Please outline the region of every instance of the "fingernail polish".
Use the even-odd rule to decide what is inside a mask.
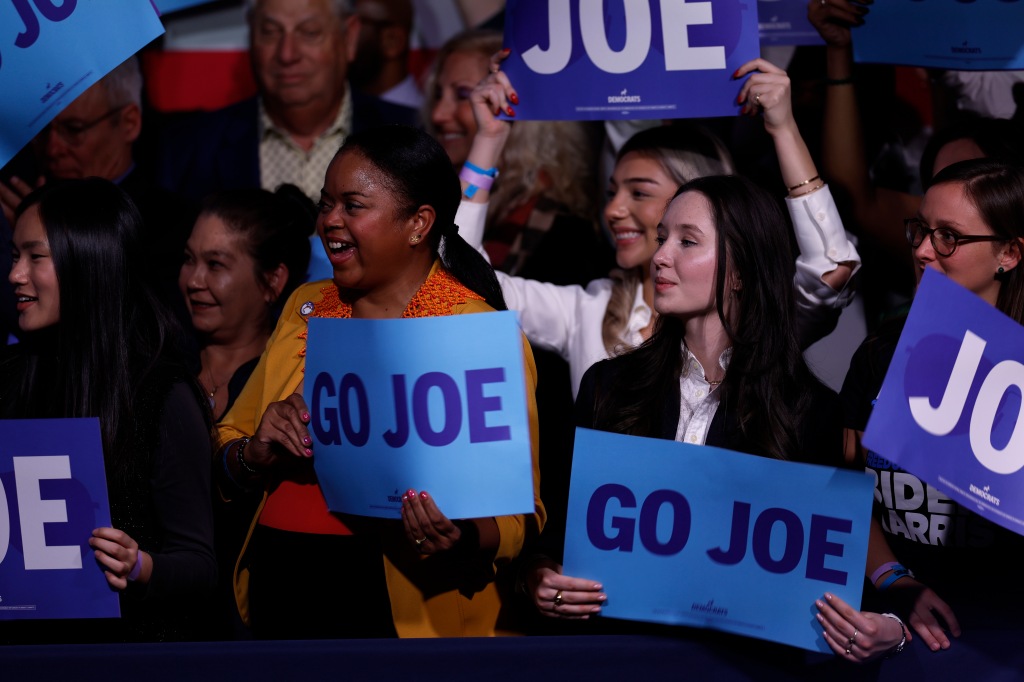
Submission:
[[[307,422],[311,419],[309,414],[304,412],[301,416],[302,420]]]
[[[511,53],[511,49],[509,48],[503,48],[501,53],[507,56]]]
[[[403,494],[401,498],[403,502],[408,501],[409,497],[408,492],[404,494]]]
[[[516,93],[511,93],[509,96],[510,101],[514,104],[517,105],[519,104],[519,99]]]
[[[425,500],[429,499],[429,495],[426,491],[422,491],[420,494],[421,499]]]
[[[830,593],[825,593],[825,595],[824,595],[826,600],[831,601],[833,597]]]
[[[741,93],[737,95],[736,101],[738,104],[743,102],[743,97],[742,93]]]
[[[732,78],[734,79],[739,77],[739,69],[738,69],[732,74]]]
[[[310,437],[307,436],[303,438],[303,443],[307,445],[310,445],[312,442],[310,438]]]
[[[508,116],[513,117],[515,116],[515,113],[511,106],[510,106],[506,108],[506,112]]]
[[[313,451],[311,449],[307,448],[304,451],[307,457],[311,457],[313,455]]]
[[[416,496],[416,491],[412,489],[409,489],[406,493],[407,496],[411,498]]]

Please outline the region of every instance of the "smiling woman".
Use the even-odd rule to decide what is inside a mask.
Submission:
[[[286,302],[284,313],[253,376],[219,428],[225,491],[267,490],[247,544],[237,564],[235,582],[238,611],[258,638],[295,638],[494,635],[502,602],[494,574],[516,556],[527,538],[538,534],[545,513],[537,494],[536,373],[529,347],[524,341],[528,406],[530,410],[536,509],[534,514],[452,521],[426,491],[409,490],[402,497],[402,522],[335,515],[328,510],[312,467],[314,448],[309,428],[310,412],[301,393],[305,367],[305,343],[308,318],[403,318],[481,313],[506,308],[496,278],[482,257],[460,237],[454,219],[460,196],[459,182],[446,153],[432,137],[414,128],[391,126],[350,136],[329,166],[321,193],[317,230],[333,268],[333,279],[304,285]],[[430,353],[430,339],[410,340],[410,350]],[[296,573],[296,560],[316,571]]]

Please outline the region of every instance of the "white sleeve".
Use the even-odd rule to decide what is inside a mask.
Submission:
[[[489,261],[487,254],[482,245],[488,207],[489,203],[473,203],[463,198],[458,208],[455,219],[455,223],[459,228],[459,234],[468,244],[479,252]]]
[[[800,253],[796,261],[796,274],[794,282],[796,290],[798,307],[806,309],[824,308],[833,309],[845,307],[852,299],[856,287],[849,285],[861,264],[860,257],[851,239],[845,230],[829,188],[825,186],[821,189],[804,196],[786,199]],[[849,282],[838,292],[823,281],[822,276],[836,268],[841,263],[853,263],[853,271]]]

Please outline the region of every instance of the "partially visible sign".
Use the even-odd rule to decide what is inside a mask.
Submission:
[[[448,518],[472,518],[535,512],[531,444],[523,361],[522,336],[513,312],[502,312],[407,319],[310,319],[303,394],[311,411],[315,470],[329,508],[336,512],[387,518],[400,517],[401,495],[409,488],[428,491]]]
[[[0,168],[4,165],[65,107],[101,78],[163,32],[156,10],[150,2],[143,0],[64,0],[59,5],[53,0],[0,0],[0,94],[0,122]]]
[[[517,118],[565,120],[652,119],[736,115],[740,84],[732,79],[733,72],[744,63],[759,56],[756,4],[739,0],[664,0],[656,1],[552,0],[508,0],[505,17],[505,45],[512,52],[503,65],[519,95],[520,104],[515,107]]]
[[[758,0],[760,41],[762,45],[822,45],[824,41],[807,18],[807,0]]]
[[[161,15],[164,15],[181,10],[205,4],[209,4],[215,0],[152,0]]]
[[[609,599],[601,612],[608,617],[712,628],[824,652],[830,651],[814,618],[814,602],[827,590],[859,609],[864,578],[872,496],[872,479],[863,473],[769,459],[712,447],[577,429],[566,530],[564,573],[601,582]]]
[[[1019,0],[887,0],[873,3],[863,25],[852,31],[855,61],[897,64],[959,70],[1004,70],[1024,68],[1024,33],[1020,29],[1024,24],[1024,3]]]
[[[0,620],[19,619],[119,617],[119,597],[111,591],[88,543],[94,528],[111,526],[99,425],[97,419],[45,419],[37,420],[0,420]]]
[[[965,507],[1017,533],[1024,532],[1024,425],[1021,396],[1024,391],[1024,328],[980,298],[935,271],[926,269],[863,438],[863,445],[924,480]]]

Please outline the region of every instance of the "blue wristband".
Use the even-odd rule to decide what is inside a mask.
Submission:
[[[898,580],[904,577],[914,577],[913,573],[908,569],[898,564],[893,569],[891,574],[876,588],[880,591],[885,590]]]
[[[498,176],[498,169],[494,167],[485,170],[466,160],[463,165],[466,168],[477,173],[495,178]]]

